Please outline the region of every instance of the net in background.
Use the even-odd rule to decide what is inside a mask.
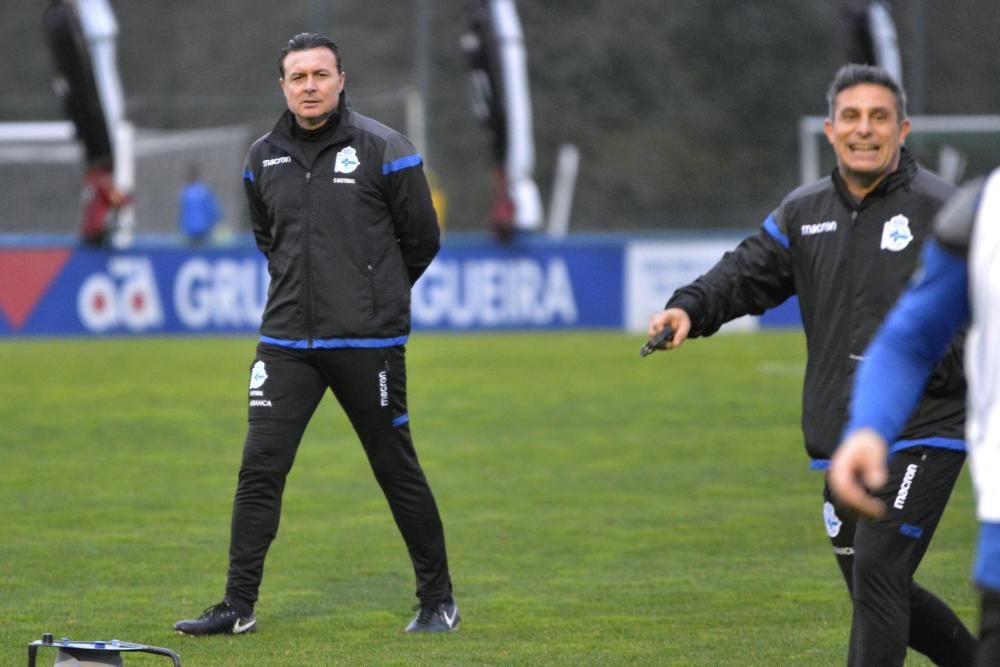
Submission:
[[[242,188],[242,164],[251,139],[249,128],[243,125],[182,131],[160,131],[137,129],[135,144],[135,234],[177,234],[178,198],[192,168],[196,167],[202,179],[213,188],[223,206],[224,226],[234,233],[248,230],[245,199]],[[0,234],[76,234],[79,224],[79,205],[84,168],[82,151],[75,141],[63,138],[19,140],[15,138],[0,141]]]

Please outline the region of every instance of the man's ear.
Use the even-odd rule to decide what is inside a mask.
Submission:
[[[906,144],[904,143],[911,129],[911,123],[908,117],[902,121],[900,128],[900,145]]]

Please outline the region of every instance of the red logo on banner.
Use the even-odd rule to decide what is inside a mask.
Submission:
[[[61,270],[72,253],[71,249],[57,250],[0,250],[0,309],[5,315],[12,329],[16,330],[22,327]]]

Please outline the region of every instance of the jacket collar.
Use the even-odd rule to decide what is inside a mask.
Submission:
[[[322,135],[317,145],[322,149],[328,146],[348,142],[354,135],[353,113],[350,102],[345,91],[341,91],[337,110],[331,116],[327,124],[316,131]],[[296,120],[291,111],[286,109],[279,118],[268,137],[268,141],[278,146],[300,161],[305,163],[303,152],[300,145],[304,140],[296,136]]]
[[[870,192],[865,197],[860,203],[855,203],[855,197],[850,193],[839,172],[839,167],[834,167],[832,174],[832,180],[839,195],[854,208],[859,208],[867,201],[873,198],[883,197],[889,193],[901,188],[909,189],[910,185],[918,173],[918,165],[911,151],[905,145],[900,147],[900,159],[897,168],[889,174]]]

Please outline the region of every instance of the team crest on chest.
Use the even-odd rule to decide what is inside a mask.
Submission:
[[[334,172],[348,174],[354,172],[360,164],[355,148],[349,146],[340,150],[335,157],[334,162]]]
[[[902,214],[894,216],[884,224],[881,241],[881,249],[896,252],[900,251],[906,248],[914,238],[909,226],[909,219]]]

